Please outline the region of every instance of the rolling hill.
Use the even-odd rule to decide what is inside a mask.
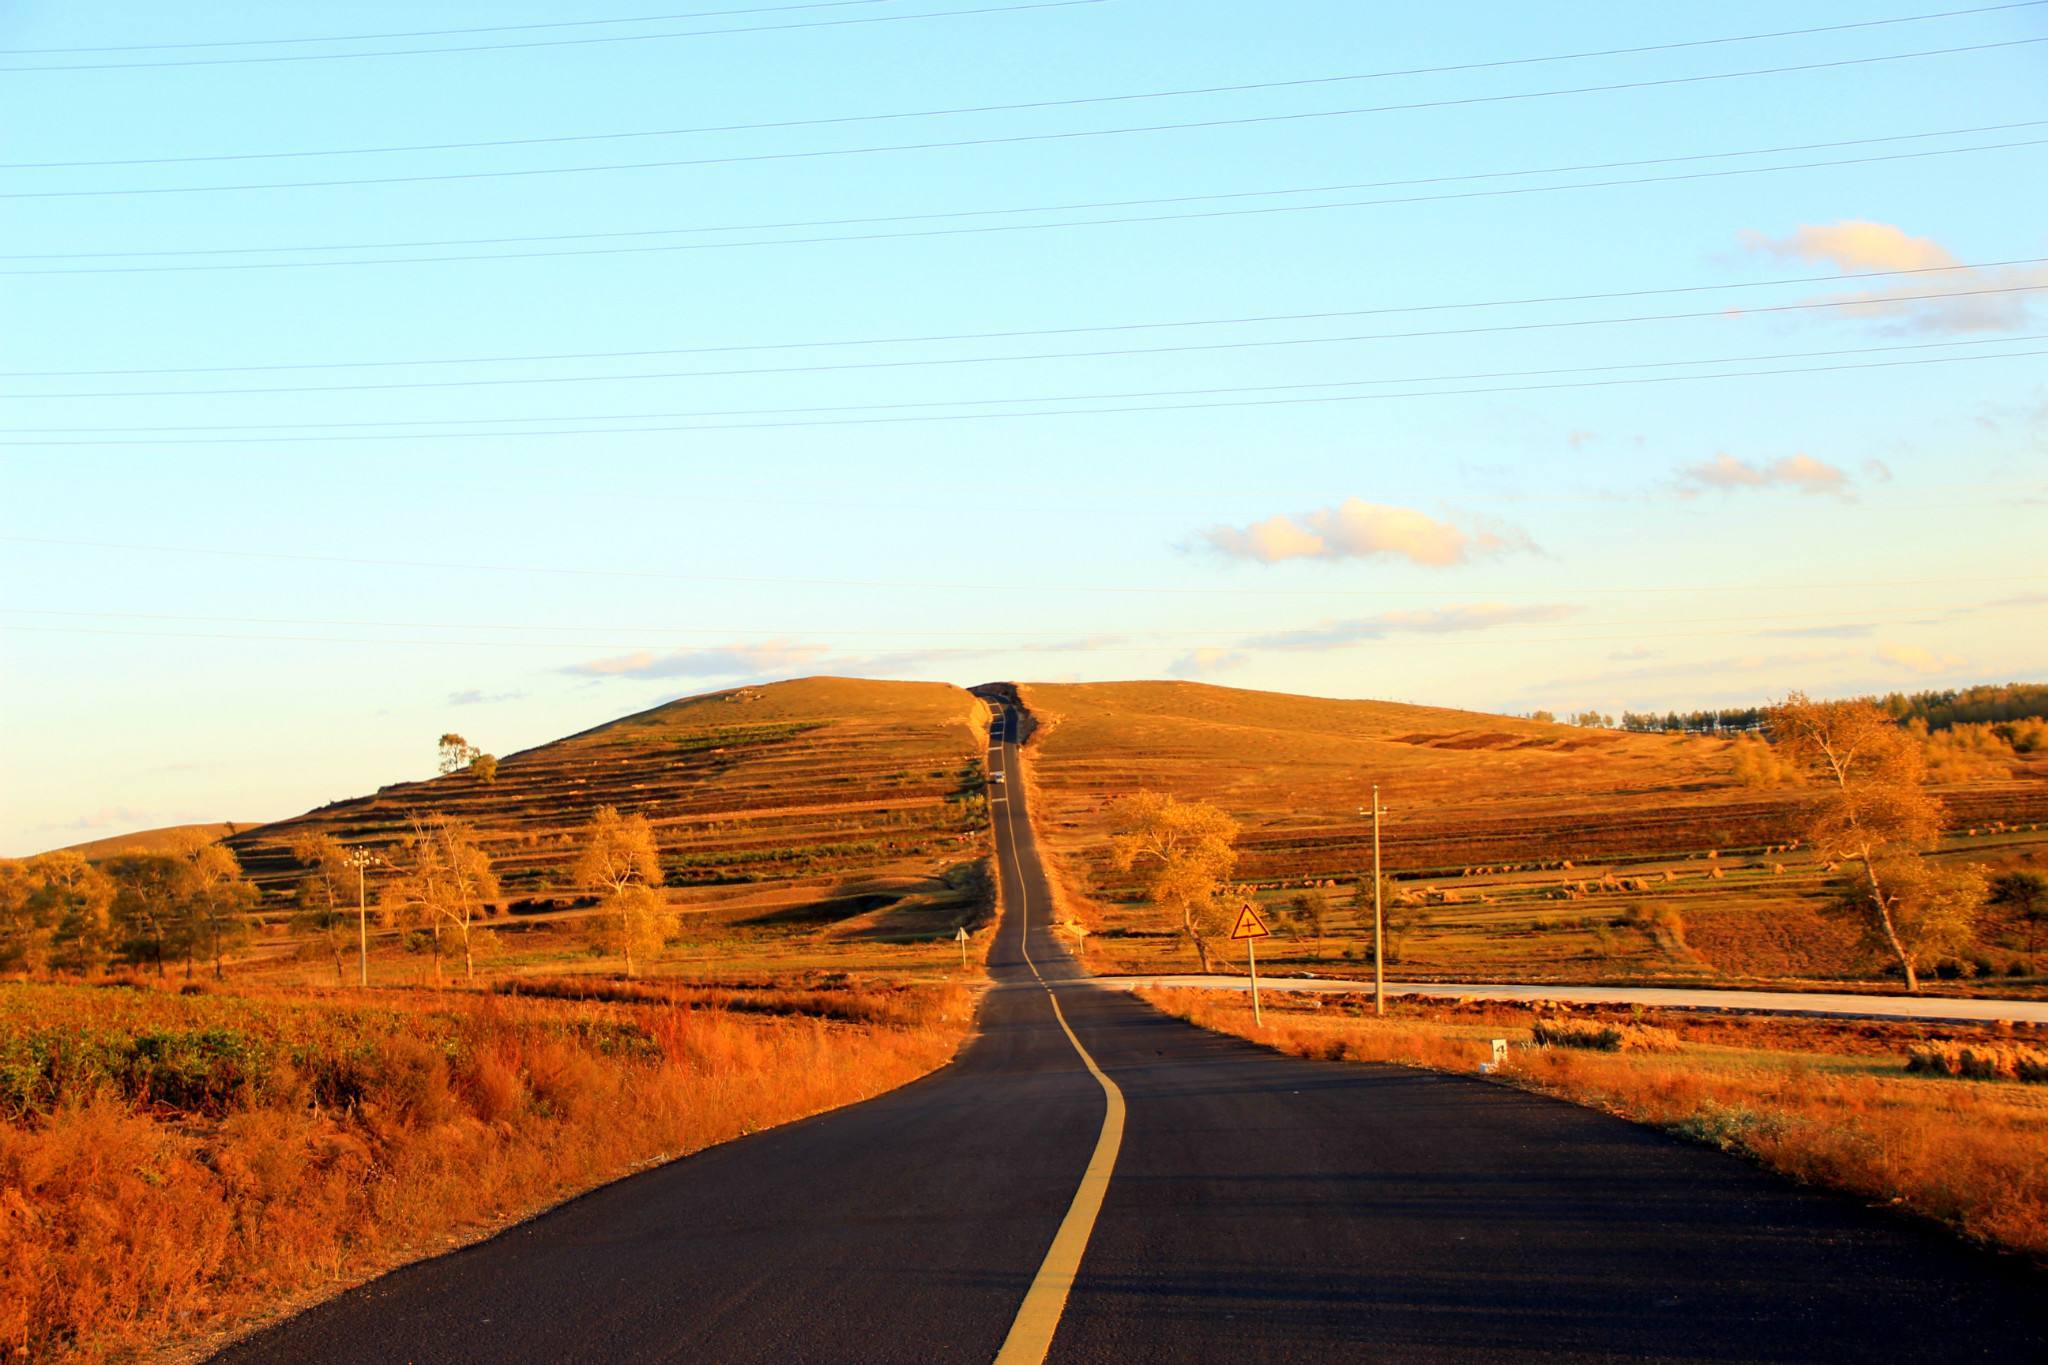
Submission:
[[[1019,685],[1016,694],[1037,720],[1029,751],[1044,840],[1100,931],[1092,941],[1103,967],[1141,969],[1184,965],[1178,942],[1154,931],[1129,879],[1106,866],[1109,801],[1145,788],[1217,804],[1241,821],[1237,874],[1282,917],[1294,893],[1319,890],[1332,904],[1328,932],[1357,960],[1360,927],[1347,902],[1371,863],[1371,823],[1362,815],[1378,782],[1384,806],[1383,859],[1417,921],[1396,946],[1408,975],[1502,975],[1573,980],[1614,976],[1838,976],[1856,969],[1854,936],[1817,913],[1827,899],[1826,872],[1790,848],[1806,793],[1798,786],[1746,787],[1734,776],[1734,741],[1708,737],[1625,733],[1408,704],[1323,699],[1178,682]],[[1997,859],[2048,850],[2027,827],[2048,820],[2048,782],[2008,780],[1941,789],[1951,813],[1953,851]],[[1329,961],[1329,945],[1274,947],[1306,964]]]
[[[68,845],[56,851],[77,853],[92,861],[126,852],[164,853],[180,851],[195,842],[211,842],[229,837],[240,831],[254,828],[258,822],[236,821],[173,825],[136,831]]]
[[[693,696],[504,758],[490,783],[465,773],[393,786],[236,835],[228,842],[273,904],[281,904],[303,871],[290,852],[295,837],[317,831],[397,861],[414,819],[439,811],[477,826],[501,876],[506,909],[529,924],[578,907],[579,896],[567,882],[581,827],[601,804],[647,816],[657,832],[670,902],[689,912],[696,933],[716,932],[755,951],[797,934],[874,941],[938,939],[985,912],[986,821],[981,754],[987,711],[978,698],[950,685],[818,677]]]

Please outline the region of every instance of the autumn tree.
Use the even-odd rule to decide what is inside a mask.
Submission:
[[[450,775],[467,767],[481,754],[480,750],[471,744],[460,734],[451,732],[442,734],[437,743],[438,770],[443,776]]]
[[[1152,792],[1139,792],[1112,802],[1110,812],[1115,825],[1110,846],[1113,865],[1120,871],[1139,873],[1150,901],[1173,920],[1198,957],[1204,973],[1212,969],[1213,941],[1228,931],[1218,904],[1219,894],[1236,862],[1234,840],[1240,828],[1226,813],[1210,805]]]
[[[408,862],[394,890],[397,901],[411,923],[428,931],[432,939],[435,982],[442,981],[443,930],[456,934],[463,955],[466,980],[474,981],[474,929],[488,912],[488,903],[499,894],[499,882],[488,853],[484,850],[473,827],[457,819],[437,814],[413,820],[413,835],[408,841]]]
[[[292,857],[304,870],[294,887],[294,923],[322,939],[329,950],[337,976],[337,985],[346,985],[344,954],[353,918],[350,893],[354,882],[346,848],[331,835],[306,830],[295,837],[291,845]]]
[[[498,771],[499,761],[495,756],[487,753],[477,753],[469,762],[467,766],[469,772],[481,782],[487,784],[494,781]]]
[[[28,901],[28,916],[37,926],[48,926],[48,963],[53,969],[83,974],[103,966],[108,953],[108,913],[115,887],[107,876],[77,853],[61,851],[42,855],[28,861],[27,870],[37,884]]]
[[[1383,875],[1380,881],[1380,917],[1389,962],[1397,960],[1407,935],[1428,921],[1429,911],[1418,899],[1397,889],[1393,879]],[[1369,933],[1374,917],[1374,884],[1370,877],[1358,881],[1351,900],[1352,911]],[[1369,942],[1368,953],[1373,950]]]
[[[1320,888],[1309,888],[1295,893],[1288,902],[1288,914],[1291,925],[1298,936],[1305,931],[1314,937],[1319,957],[1323,948],[1330,908],[1328,898]]]
[[[231,850],[220,843],[194,842],[183,854],[191,868],[192,890],[186,901],[187,976],[194,951],[211,961],[216,980],[223,979],[225,955],[247,937],[258,898],[256,888],[243,878],[239,863]]]
[[[165,975],[167,960],[189,950],[190,902],[198,887],[194,866],[188,859],[172,854],[135,852],[110,857],[101,865],[115,887],[109,913],[113,952],[116,959],[131,966],[153,965],[159,978]]]
[[[574,865],[573,878],[577,884],[604,893],[610,902],[604,920],[610,936],[623,951],[628,976],[636,974],[635,948],[644,956],[659,949],[672,918],[656,888],[663,882],[657,839],[644,814],[622,817],[614,806],[599,807],[584,833],[584,846]]]
[[[1985,891],[1981,872],[1935,868],[1918,856],[1939,839],[1944,811],[1941,803],[1923,788],[1924,760],[1921,745],[1882,709],[1869,701],[1813,701],[1796,692],[1766,713],[1772,740],[1793,764],[1805,770],[1823,794],[1806,819],[1803,834],[1819,856],[1849,866],[1849,886],[1841,907],[1860,923],[1870,944],[1890,953],[1902,969],[1908,992],[1917,992],[1920,963],[1966,945]]]
[[[23,971],[32,964],[39,927],[30,906],[38,884],[26,864],[19,859],[0,859],[0,971]]]
[[[2009,909],[2024,927],[2026,954],[2034,955],[2039,929],[2043,923],[2048,923],[2048,877],[2039,872],[2020,870],[2003,873],[1991,882],[1991,901]]]

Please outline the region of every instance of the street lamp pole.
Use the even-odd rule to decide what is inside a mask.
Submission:
[[[366,871],[368,866],[380,860],[366,848],[358,847],[349,854],[346,860],[358,873],[359,951],[359,981],[364,988],[368,986],[367,945]]]

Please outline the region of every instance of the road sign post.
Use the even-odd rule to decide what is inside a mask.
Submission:
[[[1257,938],[1270,935],[1270,931],[1251,902],[1247,901],[1242,904],[1239,916],[1231,933],[1232,940],[1246,941],[1255,1024],[1261,1027],[1263,1023],[1257,978],[1255,943]]]
[[[956,939],[960,947],[961,959],[961,964],[964,969],[967,965],[967,948],[969,937],[964,925],[956,928]]]

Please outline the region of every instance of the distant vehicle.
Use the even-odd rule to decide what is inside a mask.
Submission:
[[[1000,772],[992,772],[989,776],[989,780],[993,783],[999,783],[1003,781],[1004,775]]]

